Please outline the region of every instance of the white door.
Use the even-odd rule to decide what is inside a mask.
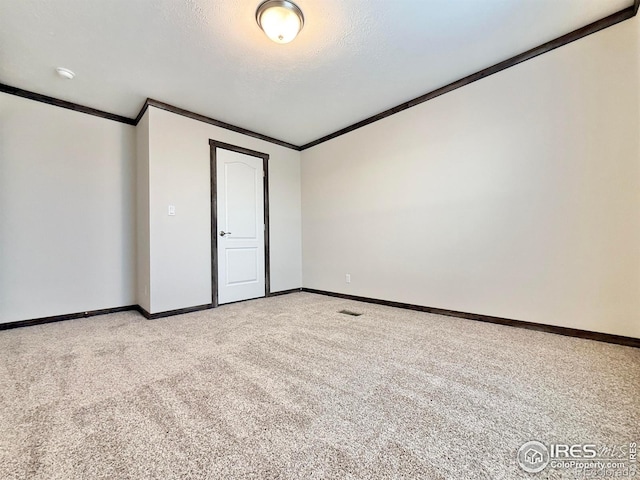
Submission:
[[[217,231],[218,277],[218,304],[221,304],[265,296],[265,250],[263,162],[262,158],[217,148],[216,152],[217,202]]]

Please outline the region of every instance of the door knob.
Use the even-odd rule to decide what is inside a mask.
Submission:
[[[221,230],[219,233],[220,236],[223,237],[226,235],[230,235],[232,233],[230,232],[225,232]]]

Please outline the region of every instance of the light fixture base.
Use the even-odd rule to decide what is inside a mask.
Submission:
[[[304,16],[301,9],[294,3],[288,0],[266,0],[258,6],[255,17],[257,23],[267,36],[276,43],[287,43],[293,40],[303,28],[304,24]]]

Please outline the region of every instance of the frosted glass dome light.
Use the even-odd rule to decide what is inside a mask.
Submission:
[[[292,2],[285,0],[268,0],[260,4],[256,12],[256,21],[261,28],[270,39],[277,43],[283,44],[288,43],[296,37],[304,25],[304,17],[299,7]]]

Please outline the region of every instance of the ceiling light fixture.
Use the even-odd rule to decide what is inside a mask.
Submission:
[[[57,74],[61,77],[65,79],[71,80],[75,77],[75,73],[72,71],[68,69],[60,67],[59,66],[56,70]]]
[[[260,27],[270,39],[277,43],[283,44],[288,43],[296,37],[303,27],[304,23],[304,17],[300,8],[292,2],[287,0],[267,0],[258,6],[256,13],[256,21]]]

